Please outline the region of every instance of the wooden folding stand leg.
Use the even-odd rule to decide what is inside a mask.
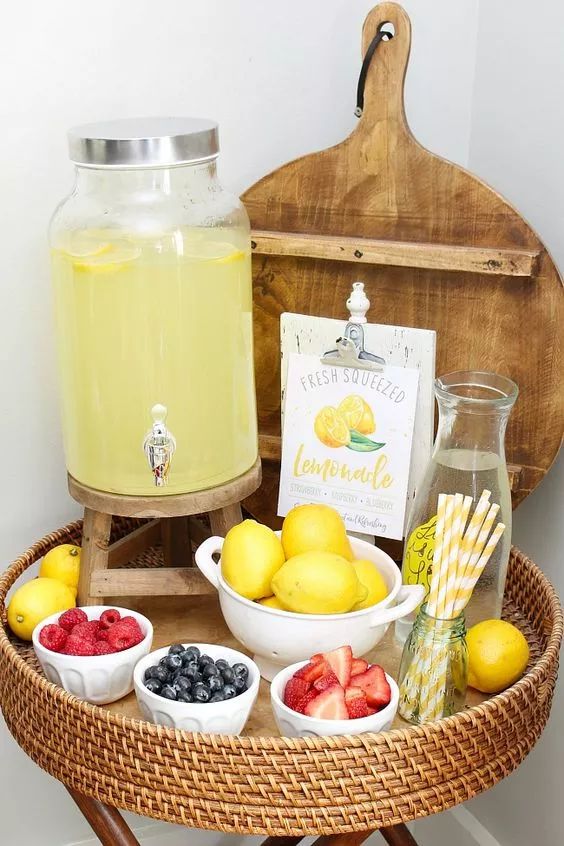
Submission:
[[[194,516],[208,513],[213,534],[223,535],[242,518],[241,501],[258,489],[261,481],[260,458],[253,467],[237,479],[215,488],[188,494],[139,497],[104,493],[88,488],[69,476],[69,490],[74,499],[84,506],[84,517],[81,568],[78,595],[79,605],[102,604],[102,597],[139,596],[194,595],[212,593],[213,589],[196,568],[192,566],[191,543],[203,540],[205,535]],[[150,518],[146,523],[114,543],[110,543],[113,516]],[[120,566],[132,561],[147,549],[160,543],[163,549],[164,566],[151,568],[126,568]]]
[[[68,788],[70,794],[99,839],[103,846],[140,846],[139,842],[121,815],[115,808],[107,806],[96,800]],[[360,846],[374,831],[368,830],[346,834],[338,834],[319,837],[312,846]],[[388,846],[418,846],[404,824],[379,829]],[[263,841],[262,846],[298,846],[303,837],[289,837],[270,837]]]

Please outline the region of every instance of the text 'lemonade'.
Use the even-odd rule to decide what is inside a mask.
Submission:
[[[249,362],[252,358],[252,303],[248,235],[245,231],[180,227],[161,236],[128,235],[110,230],[70,231],[52,251],[65,446],[68,472],[84,484],[99,489],[137,495],[171,494],[214,486],[240,475],[252,465],[258,453],[254,386]],[[142,446],[152,423],[151,410],[160,404],[167,408],[166,426],[176,441],[167,487],[155,488]]]

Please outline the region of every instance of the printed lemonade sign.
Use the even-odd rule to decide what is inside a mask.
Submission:
[[[387,366],[377,372],[321,364],[318,356],[291,354],[285,397],[283,444],[278,514],[283,517],[295,505],[304,502],[328,503],[340,511],[348,529],[378,536],[402,539],[419,375],[416,369]]]

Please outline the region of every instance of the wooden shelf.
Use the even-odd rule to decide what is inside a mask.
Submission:
[[[445,244],[391,241],[341,236],[315,235],[259,230],[253,230],[251,242],[253,253],[262,255],[299,257],[375,265],[380,265],[517,277],[532,277],[536,274],[539,252],[534,250],[508,249],[456,246]]]
[[[94,597],[113,596],[183,596],[192,595],[215,594],[216,590],[199,571],[191,567],[180,567],[176,568],[160,567],[156,568],[98,570],[92,571],[90,585],[90,595]]]

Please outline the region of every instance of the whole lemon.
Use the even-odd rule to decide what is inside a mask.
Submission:
[[[309,614],[322,614],[347,613],[356,603],[366,598],[367,590],[359,581],[355,569],[351,563],[341,556],[326,552],[311,551],[292,557],[277,571],[272,580],[272,590],[284,606],[291,611]]]
[[[329,506],[320,504],[303,504],[293,508],[284,519],[281,537],[282,544],[286,558],[288,559],[306,552],[315,551],[329,552],[343,557],[350,561],[354,558],[343,520],[338,512]]]
[[[257,600],[262,605],[275,609],[280,610],[288,610],[275,595]]]
[[[368,435],[375,432],[375,422],[373,412],[371,408],[361,396],[357,395],[349,395],[340,404],[337,410],[345,419],[349,428],[357,431],[363,434]]]
[[[35,626],[51,615],[75,607],[75,597],[71,589],[59,580],[44,577],[40,577],[22,585],[12,596],[7,611],[8,624],[13,632],[19,637],[24,640],[30,641]]]
[[[502,620],[494,619],[480,622],[469,629],[467,636],[469,672],[468,683],[473,687],[485,693],[497,693],[508,687],[521,677],[527,665],[529,657],[529,647],[523,634],[513,625]]]
[[[355,604],[351,610],[355,611],[361,610],[370,607],[383,600],[388,594],[388,588],[384,578],[373,561],[365,559],[359,559],[352,562],[359,580],[367,589],[367,595],[365,599]]]
[[[40,566],[39,575],[42,577],[57,579],[70,587],[76,597],[78,586],[81,556],[81,548],[72,544],[62,544],[50,550],[44,557]]]
[[[244,597],[253,600],[272,595],[271,584],[272,577],[285,561],[284,551],[280,540],[270,528],[253,520],[245,520],[229,530],[224,541],[221,558],[221,571],[224,579],[235,591]]]

